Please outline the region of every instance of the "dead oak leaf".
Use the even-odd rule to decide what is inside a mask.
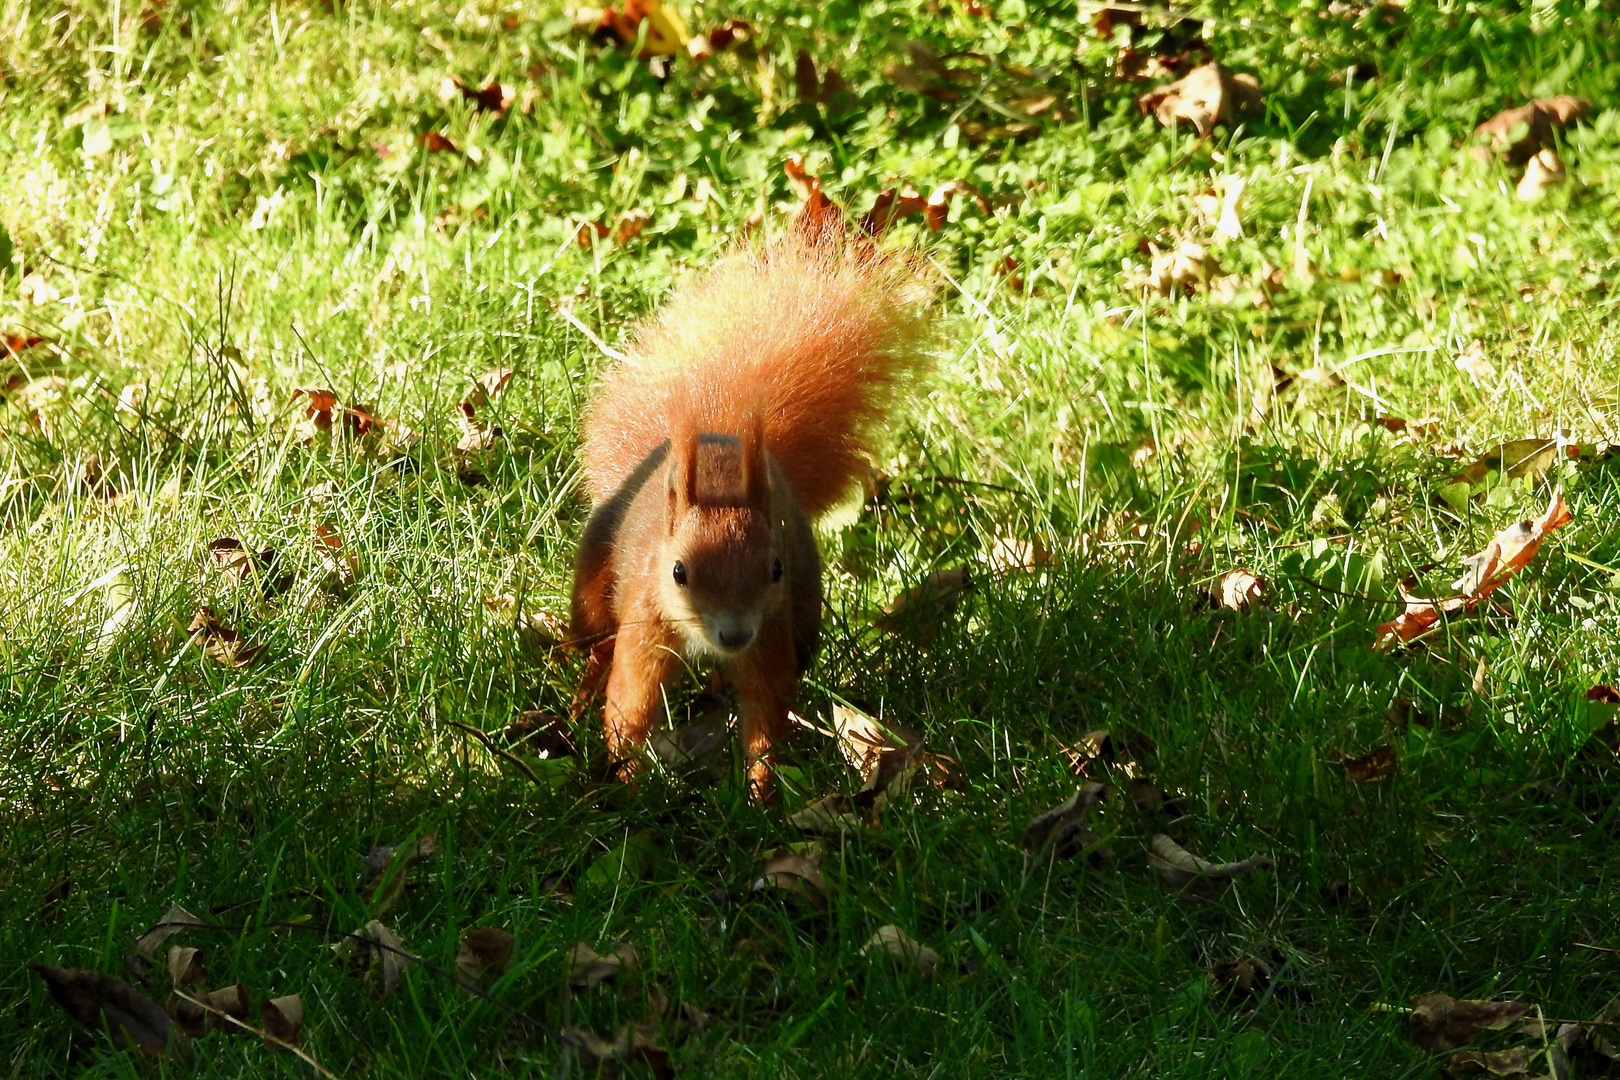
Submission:
[[[1543,149],[1553,146],[1555,131],[1591,115],[1591,103],[1585,99],[1566,95],[1533,100],[1522,106],[1505,110],[1478,125],[1474,134],[1489,144],[1481,148],[1500,155],[1513,164],[1525,163]]]
[[[261,646],[251,644],[233,629],[222,624],[209,606],[203,604],[197,610],[187,628],[187,633],[200,642],[205,655],[216,662],[233,667],[243,667],[250,663],[261,652]]]
[[[1425,993],[1412,998],[1412,1010],[1408,1019],[1410,1037],[1429,1054],[1444,1053],[1464,1046],[1481,1030],[1501,1030],[1521,1021],[1532,1007],[1529,1003],[1517,1002],[1456,999],[1442,993]]]
[[[1247,113],[1257,110],[1263,102],[1263,93],[1256,77],[1248,74],[1232,74],[1217,62],[1212,61],[1193,70],[1180,80],[1151,90],[1137,98],[1142,115],[1154,114],[1165,127],[1180,121],[1191,122],[1200,136],[1207,136],[1217,123],[1235,124]]]
[[[25,966],[44,980],[52,999],[78,1023],[92,1030],[108,1027],[116,1046],[122,1048],[133,1047],[147,1057],[165,1057],[171,1044],[170,1020],[163,1009],[117,977],[98,972],[31,962]]]

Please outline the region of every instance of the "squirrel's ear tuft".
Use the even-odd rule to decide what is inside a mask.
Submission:
[[[743,424],[740,441],[743,487],[747,502],[752,506],[762,506],[768,501],[769,485],[768,471],[764,459],[764,441],[763,420],[756,411],[750,414]]]
[[[700,437],[696,431],[676,432],[671,440],[668,470],[669,529],[673,532],[677,514],[697,502],[697,480]]]

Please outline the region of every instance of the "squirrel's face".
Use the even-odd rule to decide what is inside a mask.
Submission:
[[[732,657],[746,650],[755,642],[768,615],[785,603],[785,577],[779,531],[768,512],[745,507],[687,506],[673,523],[654,572],[659,575],[664,615],[682,636],[688,656]]]

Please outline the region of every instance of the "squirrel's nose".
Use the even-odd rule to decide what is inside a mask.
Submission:
[[[721,646],[728,650],[737,651],[746,647],[753,640],[754,632],[751,628],[744,626],[734,626],[721,629],[718,634],[718,639]]]

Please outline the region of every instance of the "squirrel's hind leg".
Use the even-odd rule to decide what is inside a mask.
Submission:
[[[758,642],[732,665],[731,675],[741,707],[741,727],[750,797],[757,805],[774,801],[775,793],[772,774],[775,758],[774,749],[785,737],[788,726],[788,709],[797,680],[798,670],[792,629],[784,619],[766,622]]]

